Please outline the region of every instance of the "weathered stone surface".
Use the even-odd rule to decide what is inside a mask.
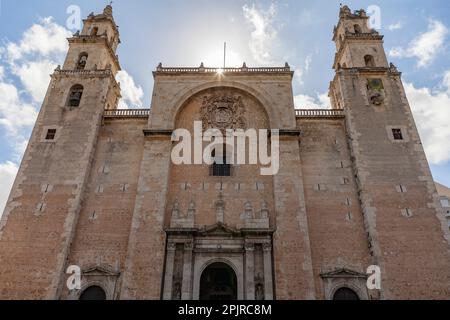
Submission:
[[[334,65],[337,74],[329,87],[333,110],[295,112],[290,67],[225,69],[222,75],[209,68],[156,68],[151,111],[116,110],[121,90],[113,77],[120,68],[115,52],[120,39],[109,5],[102,15],[90,15],[81,33],[73,36],[64,66],[55,71],[0,225],[0,299],[77,299],[91,286],[101,287],[107,299],[199,299],[202,295],[201,279],[204,271],[214,264],[225,264],[236,274],[235,296],[241,299],[332,299],[338,288],[350,288],[362,299],[448,299],[450,283],[449,230],[401,81],[401,73],[387,61],[380,35],[366,27],[366,16],[363,12],[353,13],[346,7],[342,8],[335,36],[338,54]],[[186,129],[193,135],[195,120],[224,129],[278,129],[280,140],[280,171],[274,176],[262,176],[260,164],[233,165],[230,177],[211,177],[209,164],[176,165],[171,162],[172,134],[175,129]],[[82,272],[82,290],[68,292],[66,268],[71,265],[79,265]],[[366,289],[367,269],[371,264],[381,266],[382,290]],[[79,107],[67,107],[71,89],[75,84],[84,86]],[[57,130],[52,141],[45,140],[50,130]],[[87,57],[79,70],[79,60],[85,53]]]

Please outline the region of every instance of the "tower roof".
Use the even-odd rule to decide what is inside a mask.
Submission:
[[[340,7],[340,11],[339,15],[341,19],[344,18],[357,18],[361,19],[362,18],[367,18],[368,20],[368,17],[365,10],[363,9],[357,10],[353,12],[352,11],[347,5],[345,5]]]
[[[98,20],[107,19],[111,21],[114,25],[116,28],[117,26],[115,23],[113,15],[113,9],[111,4],[110,4],[106,6],[101,14],[94,14],[94,12],[90,13],[90,14],[87,19],[90,20]]]

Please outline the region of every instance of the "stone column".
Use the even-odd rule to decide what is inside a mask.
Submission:
[[[253,243],[246,243],[245,246],[245,284],[246,300],[255,300],[255,289],[254,276],[255,278],[254,271],[254,253],[255,249]]]
[[[164,264],[166,235],[164,231],[164,221],[170,172],[172,143],[171,138],[171,131],[156,130],[145,130],[146,138],[141,165],[137,192],[128,245],[127,256],[124,269],[120,300],[127,300],[139,299],[156,300],[162,298],[161,288],[164,280],[163,269]]]
[[[273,237],[274,263],[276,287],[276,298],[282,300],[315,300],[315,287],[310,244],[303,183],[302,166],[299,147],[300,131],[294,130],[285,130],[280,132],[280,170],[274,177],[274,190],[276,226],[276,231]]]
[[[194,242],[190,241],[185,243],[184,250],[184,260],[183,271],[182,294],[182,300],[192,300],[192,278],[193,260],[192,262],[193,254],[193,243]]]
[[[175,258],[176,244],[171,242],[169,242],[167,247],[166,262],[165,274],[164,281],[164,286],[163,299],[166,300],[172,300],[173,275]]]
[[[265,286],[264,290],[265,296],[265,300],[269,301],[274,299],[273,288],[273,282],[272,261],[272,246],[269,242],[263,245],[264,270],[264,276]]]

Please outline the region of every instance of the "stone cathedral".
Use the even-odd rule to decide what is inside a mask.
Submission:
[[[64,65],[55,70],[0,225],[0,299],[159,299],[170,300],[409,299],[448,299],[450,295],[450,235],[424,150],[403,88],[400,71],[387,61],[382,35],[368,27],[368,17],[363,10],[352,11],[345,5],[340,10],[338,23],[333,32],[336,51],[333,67],[335,75],[330,84],[331,110],[295,110],[292,85],[293,73],[289,66],[253,68],[245,64],[240,68],[172,68],[159,65],[153,73],[155,84],[150,109],[118,110],[121,88],[114,78],[120,67],[116,50],[121,40],[110,5],[100,14],[90,14],[84,21],[83,29],[68,40],[70,45]],[[209,127],[279,129],[279,172],[274,176],[260,175],[261,165],[235,165],[227,161],[200,165],[174,164],[171,160],[174,130],[182,128],[192,132],[194,121],[200,120]],[[370,265],[380,267],[381,287],[373,290],[367,286]],[[69,266],[78,266],[81,272],[80,287],[68,290]],[[215,151],[214,158],[230,156],[226,147]]]

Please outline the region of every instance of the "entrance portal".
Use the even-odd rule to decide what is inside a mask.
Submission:
[[[233,269],[224,263],[214,263],[207,267],[204,271],[201,277],[200,288],[200,300],[237,300],[237,278],[235,273]]]

